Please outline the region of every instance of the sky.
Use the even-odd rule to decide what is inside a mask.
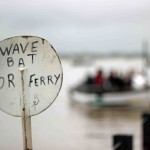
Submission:
[[[1,19],[0,28],[1,32],[0,36],[0,40],[15,36],[25,35],[29,35],[41,37],[47,40],[51,43],[58,53],[102,53],[125,52],[140,52],[141,48],[141,43],[143,39],[149,41],[150,39],[150,1],[148,0],[34,0],[30,1],[24,0],[1,0],[0,7],[0,21]]]

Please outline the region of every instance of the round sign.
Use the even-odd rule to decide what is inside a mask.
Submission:
[[[32,116],[40,113],[50,106],[56,98],[61,88],[63,75],[61,63],[59,58],[56,52],[52,46],[48,41],[39,37],[29,36],[20,36],[7,39],[0,42],[0,101],[0,109],[5,112],[11,115],[16,116],[22,116],[22,108],[23,103],[28,106],[28,116]],[[21,74],[23,69],[23,75]],[[22,100],[23,98],[24,102]]]

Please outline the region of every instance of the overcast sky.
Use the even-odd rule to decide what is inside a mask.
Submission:
[[[104,53],[102,52],[129,51],[135,51],[139,52],[141,48],[141,41],[144,39],[150,40],[150,0],[27,0],[1,0],[0,5],[0,27],[1,31],[0,38],[2,40],[9,37],[20,35],[30,35],[39,36],[49,41],[59,53],[86,52],[97,52]]]

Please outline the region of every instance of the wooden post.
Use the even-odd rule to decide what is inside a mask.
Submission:
[[[150,148],[150,113],[143,113],[142,118],[142,135],[143,145],[142,143],[143,147],[143,150],[149,150]]]
[[[132,136],[130,135],[114,135],[113,138],[113,150],[132,150],[133,146],[132,141]]]
[[[22,69],[21,71],[20,69],[21,75],[21,81],[22,95],[21,93],[22,99],[21,103],[22,107],[22,122],[23,138],[24,150],[32,150],[32,138],[31,123],[31,118],[29,114],[30,110],[29,112],[29,103],[28,99],[29,101],[28,97],[29,99],[28,94],[28,88],[26,84],[27,84],[26,79],[26,69]]]

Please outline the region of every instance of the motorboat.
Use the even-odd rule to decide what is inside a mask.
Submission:
[[[93,84],[87,84],[84,82],[75,86],[70,88],[69,92],[69,96],[71,100],[72,101],[81,104],[92,106],[99,106],[97,107],[104,106],[132,106],[130,105],[137,106],[141,106],[146,105],[149,103],[150,93],[150,87],[142,85],[145,84],[143,79],[142,81],[141,78],[137,77],[139,78],[134,78],[132,87],[116,88],[101,87],[101,86]]]

